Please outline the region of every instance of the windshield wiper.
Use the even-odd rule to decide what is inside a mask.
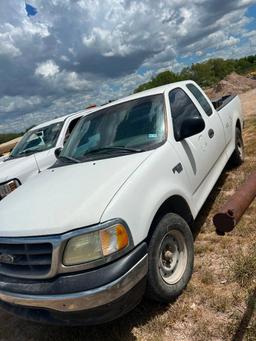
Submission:
[[[11,154],[8,156],[8,160],[13,159],[21,158],[22,157],[29,156],[38,152],[38,151],[33,150],[29,149],[27,150],[25,150],[21,152],[16,155],[15,156]]]
[[[80,160],[74,158],[69,156],[60,155],[59,157],[58,155],[58,159],[62,160],[66,160],[73,163],[80,163]]]
[[[41,150],[26,149],[28,150],[25,150],[19,153],[18,156],[27,156],[31,154],[33,154],[40,151]]]
[[[32,154],[36,152],[35,150],[29,149],[25,149],[27,150],[23,150],[23,152],[21,152],[20,151],[19,156]]]
[[[118,146],[113,146],[111,147],[105,147],[96,149],[92,149],[91,151],[85,153],[84,156],[85,157],[86,157],[93,154],[98,154],[103,153],[101,154],[116,152],[116,151],[128,153],[139,153],[145,151],[142,149],[133,148]]]

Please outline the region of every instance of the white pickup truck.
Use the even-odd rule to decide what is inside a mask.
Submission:
[[[58,118],[54,120],[46,122],[30,129],[16,145],[8,157],[4,157],[0,158],[0,200],[10,193],[22,184],[32,177],[56,163],[55,150],[62,147],[74,128],[79,119],[83,116],[85,112],[77,113]]]
[[[239,97],[226,98],[212,104],[197,84],[191,80],[167,85],[136,94],[96,109],[81,119],[60,154],[56,164],[13,192],[0,202],[0,306],[8,311],[31,320],[59,324],[95,324],[112,320],[132,309],[140,300],[145,291],[149,298],[162,302],[168,302],[179,295],[186,286],[192,274],[194,257],[192,228],[194,220],[229,159],[237,166],[244,161],[242,134],[243,121]]]

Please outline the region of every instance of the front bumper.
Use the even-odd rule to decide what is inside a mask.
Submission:
[[[1,300],[10,304],[19,305],[27,307],[32,307],[48,309],[65,312],[81,311],[86,309],[90,309],[104,305],[116,300],[128,292],[146,276],[147,272],[147,256],[144,256],[136,265],[120,278],[104,286],[94,289],[76,293],[60,295],[51,295],[39,296],[10,293],[5,291],[0,291],[0,300]]]
[[[56,315],[58,320],[72,321],[67,324],[77,324],[76,321],[81,321],[81,317],[85,312],[90,312],[89,318],[86,319],[85,324],[92,324],[98,322],[91,319],[93,315],[93,311],[99,311],[96,315],[100,315],[104,309],[102,316],[98,316],[99,323],[114,319],[132,309],[138,302],[139,298],[137,294],[130,294],[136,287],[140,287],[140,296],[142,296],[144,285],[140,286],[141,282],[145,284],[146,275],[148,270],[148,260],[146,250],[146,245],[142,244],[130,253],[112,264],[83,274],[68,275],[62,282],[61,288],[55,285],[60,279],[58,278],[54,281],[45,282],[38,285],[37,281],[32,282],[22,283],[17,282],[15,291],[15,283],[6,283],[2,277],[0,280],[0,306],[5,309],[29,319],[44,322],[56,323]],[[72,292],[82,286],[81,280],[85,280],[92,272],[94,281],[91,281],[91,287],[86,290]],[[136,302],[127,304],[127,294],[130,301],[132,296],[136,297]],[[78,281],[73,281],[73,290],[70,289],[70,280],[75,279]],[[112,303],[114,304],[116,313],[110,312]],[[106,277],[108,282],[99,286],[97,285],[104,283],[102,276]],[[111,272],[112,280],[106,275]],[[45,311],[48,311],[47,318],[41,316],[45,315]],[[41,315],[39,319],[34,317]],[[84,286],[89,285],[84,282]],[[75,317],[79,313],[79,318]],[[62,284],[67,283],[66,287]],[[93,282],[95,287],[92,287]],[[69,318],[71,313],[71,319]]]

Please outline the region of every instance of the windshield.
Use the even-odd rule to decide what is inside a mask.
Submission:
[[[59,135],[63,124],[63,122],[59,122],[44,127],[28,131],[23,137],[20,142],[16,145],[12,152],[10,156],[13,157],[19,157],[28,155],[55,147]]]
[[[79,122],[61,153],[59,157],[66,158],[72,158],[81,161],[91,159],[107,157],[115,155],[142,151],[156,147],[164,141],[165,137],[165,119],[164,100],[162,95],[155,95],[134,100],[112,106],[98,111],[86,116]]]

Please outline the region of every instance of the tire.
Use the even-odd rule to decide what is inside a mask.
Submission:
[[[164,215],[157,225],[149,242],[149,251],[148,255],[149,263],[148,278],[146,295],[149,299],[163,303],[170,302],[179,296],[185,288],[189,281],[193,272],[194,256],[194,243],[192,233],[186,221],[177,214],[169,213]]]
[[[239,128],[236,128],[235,143],[235,149],[232,155],[231,154],[230,162],[231,166],[236,167],[240,166],[244,161],[244,145],[243,141],[242,134]]]

